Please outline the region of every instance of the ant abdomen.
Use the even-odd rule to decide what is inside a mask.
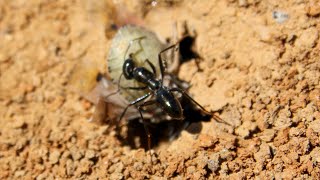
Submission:
[[[167,113],[171,118],[176,119],[183,120],[184,118],[183,114],[183,110],[179,101],[171,92],[165,89],[160,89],[158,93],[156,95],[156,100],[160,105],[161,106],[163,111]]]

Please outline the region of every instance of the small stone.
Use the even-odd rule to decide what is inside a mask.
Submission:
[[[124,175],[121,173],[113,173],[110,175],[110,179],[119,179],[119,180],[124,178]]]
[[[146,152],[142,149],[138,149],[134,154],[134,156],[137,162],[138,161],[143,161],[144,160],[146,156]]]
[[[71,156],[71,155],[70,151],[64,151],[61,156],[61,158],[66,159],[70,158]]]
[[[250,97],[246,97],[241,101],[242,103],[242,105],[249,109],[252,107],[252,101]]]
[[[60,108],[63,104],[65,101],[65,97],[61,96],[56,96],[53,101],[54,102],[50,103],[50,109],[52,110],[56,110]]]
[[[254,153],[254,159],[258,162],[265,162],[266,160],[271,158],[271,151],[269,145],[266,143],[262,143],[260,146],[259,151],[256,153]]]
[[[46,172],[45,172],[41,174],[39,174],[36,178],[36,180],[43,180],[47,178],[48,176]]]
[[[273,142],[275,146],[279,146],[284,144],[288,142],[289,140],[289,128],[284,128],[280,130],[279,131]]]
[[[240,7],[244,7],[248,6],[248,4],[247,0],[238,0],[238,4]]]
[[[320,2],[315,0],[312,1],[307,5],[305,9],[307,14],[307,15],[312,16],[318,16],[320,13]]]
[[[274,126],[278,129],[280,129],[284,128],[289,127],[291,126],[293,122],[291,117],[291,110],[287,107],[284,109],[279,111],[278,115],[278,119],[277,117],[274,122]]]
[[[38,87],[41,86],[42,82],[41,77],[38,75],[34,75],[32,78],[32,84],[34,87]]]
[[[311,129],[315,132],[320,134],[320,120],[319,119],[317,120],[312,121],[309,125],[310,128],[311,126]]]
[[[125,165],[121,162],[115,164],[116,168],[114,172],[119,173],[123,172],[124,166]]]
[[[51,154],[50,152],[49,159],[50,163],[52,164],[56,164],[59,160],[61,154],[58,150],[54,150]]]
[[[234,93],[232,89],[228,89],[230,90],[225,91],[225,94],[224,92],[225,97],[230,98],[234,96]]]
[[[198,138],[199,146],[202,147],[210,147],[214,145],[217,141],[217,139],[215,139],[211,136],[206,134],[200,134]]]
[[[86,173],[90,172],[91,166],[92,168],[93,162],[91,161],[89,161],[85,159],[81,159],[79,164],[78,165],[77,171],[81,173]]]
[[[229,168],[227,164],[227,162],[223,162],[220,167],[221,169],[219,172],[220,174],[225,175],[229,172]]]
[[[12,128],[17,129],[24,127],[26,124],[23,117],[21,116],[19,116],[19,118],[18,116],[12,124]]]
[[[218,153],[214,153],[214,154],[210,156],[208,162],[207,161],[208,167],[212,172],[216,172],[220,167],[220,157]]]
[[[75,168],[73,161],[70,159],[69,158],[66,162],[66,172],[68,176],[69,174],[69,176],[73,174],[74,174]]]
[[[244,138],[249,136],[250,134],[249,130],[244,128],[244,126],[241,126],[237,128],[235,132],[236,134]]]
[[[25,175],[26,171],[22,170],[19,170],[15,172],[14,176],[17,177],[23,177]]]
[[[189,166],[187,169],[187,173],[189,174],[193,174],[196,170],[196,167],[194,166]]]
[[[259,33],[260,41],[269,43],[273,41],[274,40],[274,36],[269,27],[265,26],[260,26],[262,27],[258,28]]]
[[[280,24],[283,23],[288,20],[289,16],[287,13],[280,11],[273,11],[272,14],[273,19],[278,23]]]
[[[36,150],[37,158],[38,156],[40,160],[46,161],[48,158],[48,148],[43,146],[41,147]]]
[[[310,48],[314,47],[319,36],[319,33],[316,27],[312,27],[303,31],[302,33],[297,39],[295,43],[295,44],[297,47],[306,48]]]
[[[7,53],[5,55],[2,51],[0,54],[0,62],[4,62],[8,60],[9,60],[10,57],[9,56]]]
[[[320,163],[320,147],[317,147],[313,149],[310,154],[312,159],[313,163]]]
[[[268,142],[270,142],[275,136],[275,130],[273,129],[265,129],[262,133],[262,135],[260,137],[263,141]]]
[[[94,150],[87,150],[85,154],[85,158],[90,159],[94,158],[96,155]]]
[[[305,132],[300,128],[294,127],[290,129],[289,133],[290,137],[296,136],[296,137],[300,136]]]
[[[16,150],[21,150],[27,145],[28,141],[28,139],[24,137],[21,138],[17,140],[19,141],[16,142],[16,147],[15,145]]]
[[[257,124],[253,122],[249,121],[245,121],[243,124],[236,129],[235,133],[244,138],[248,137],[251,134],[249,133],[253,131],[257,128]]]
[[[76,160],[74,161],[81,159],[83,156],[83,152],[79,150],[75,147],[73,146],[70,150],[73,160]]]
[[[138,171],[142,170],[143,166],[144,165],[140,162],[135,162],[133,166],[134,169]]]
[[[309,93],[309,97],[312,102],[320,109],[320,89],[316,89],[314,90]]]
[[[4,90],[9,90],[16,89],[16,88],[18,85],[20,83],[18,78],[16,78],[20,76],[18,76],[18,72],[11,71],[7,72],[2,72],[1,77],[0,75],[1,87]]]

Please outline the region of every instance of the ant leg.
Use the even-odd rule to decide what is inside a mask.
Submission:
[[[156,74],[156,69],[154,65],[147,59],[144,61],[147,62],[150,67],[152,68],[153,74],[157,75]]]
[[[167,70],[170,74],[171,73],[177,74],[177,73],[179,69],[180,61],[179,52],[174,52],[172,51],[170,55],[171,60],[170,65]],[[172,30],[173,28],[172,33],[172,39],[173,41],[171,42],[179,42],[178,39],[178,31],[177,22],[174,22],[173,25]]]
[[[118,89],[118,90],[110,94],[109,94],[105,97],[104,98],[104,99],[106,102],[109,97],[114,95],[120,92],[120,89]]]
[[[180,79],[175,75],[173,74],[169,74],[169,77],[172,79],[170,79],[177,87],[182,89],[187,90],[190,88],[190,85],[186,82]]]
[[[159,51],[158,58],[160,68],[161,82],[163,82],[164,73],[165,69],[164,67],[164,63],[166,63],[166,61],[162,59],[162,58],[161,54],[168,50],[173,48],[177,46],[179,44],[176,44],[172,45],[166,48],[160,52]]]
[[[201,63],[200,58],[195,58],[195,63],[197,67],[198,71],[199,72],[203,72],[203,69],[201,69],[200,64]]]
[[[142,109],[143,107],[151,105],[156,103],[156,101],[146,101],[148,102],[144,102],[142,105],[138,106],[138,110],[140,114],[141,118],[143,121],[144,128],[146,132],[148,140],[148,150],[151,150],[151,134],[146,123],[145,119],[143,118]]]
[[[212,115],[212,113],[208,111],[196,101],[183,90],[178,88],[173,88],[168,91],[174,91],[179,92],[190,100],[202,109],[206,114],[211,115]]]
[[[217,121],[223,123],[225,123],[231,126],[230,124],[224,121],[218,116],[214,115],[213,113],[208,111],[196,101],[183,90],[178,88],[173,88],[168,91],[174,91],[179,92],[190,100],[202,109],[206,114],[211,115],[212,115],[213,118]]]
[[[126,89],[135,90],[144,90],[148,88],[148,86],[138,87],[123,87],[121,86],[122,89]]]
[[[143,36],[141,37],[139,37],[134,39],[130,41],[128,46],[125,52],[123,60],[124,59],[125,61],[126,57],[126,56],[130,48],[134,41],[138,41],[141,42],[139,41],[147,37]],[[141,44],[139,42],[139,44],[141,48],[141,51],[143,49]]]
[[[129,107],[138,103],[144,100],[149,97],[152,93],[153,92],[149,92],[149,93],[144,95],[129,103],[122,113],[119,119],[120,120],[123,118],[126,112]]]
[[[116,94],[120,92],[120,86],[121,88],[120,83],[123,73],[122,72],[118,80],[118,84],[117,82],[118,86],[117,91],[110,94],[104,98],[106,100],[107,99],[111,96]]]

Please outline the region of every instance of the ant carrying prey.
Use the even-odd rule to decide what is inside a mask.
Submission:
[[[130,53],[126,59],[126,57],[131,45],[135,42],[139,42],[147,37],[142,36],[138,38],[131,40],[125,52],[124,62],[122,68],[122,72],[118,80],[118,90],[116,93],[122,90],[128,90],[141,91],[145,92],[145,94],[135,99],[128,104],[121,114],[119,119],[121,120],[124,116],[128,108],[134,105],[136,105],[148,136],[148,148],[151,149],[151,134],[149,131],[142,112],[144,108],[148,106],[155,105],[161,108],[163,112],[164,112],[173,119],[184,120],[183,109],[176,93],[180,93],[180,94],[188,99],[202,109],[203,112],[209,115],[213,114],[207,111],[196,101],[191,97],[183,90],[177,87],[171,87],[165,86],[163,82],[165,74],[165,69],[164,65],[166,64],[165,60],[162,58],[162,54],[167,51],[174,48],[177,50],[178,44],[172,45],[164,49],[158,53],[158,64],[160,68],[160,76],[161,77],[157,78],[156,68],[153,63],[146,59],[144,61],[149,67],[149,68],[142,66],[137,65],[135,61],[136,57],[135,56],[136,53]],[[123,75],[126,80],[137,81],[141,86],[130,87],[124,87],[120,85],[121,80]]]

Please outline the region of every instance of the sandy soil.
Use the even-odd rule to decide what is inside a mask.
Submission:
[[[250,179],[256,178],[267,179],[320,179],[320,85],[320,45],[319,41],[320,21],[320,2],[315,0],[264,1],[256,0],[215,0],[211,1],[193,0],[160,2],[154,7],[147,1],[136,1],[62,0],[56,1],[14,0],[0,2],[0,179],[94,179],[98,178],[117,179],[167,179]],[[199,129],[196,134],[184,129],[176,140],[159,142],[152,151],[146,152],[143,147],[131,147],[115,136],[115,131],[107,124],[102,125],[88,121],[95,106],[81,96],[90,90],[95,84],[96,73],[106,73],[106,58],[113,34],[117,31],[111,25],[122,25],[128,22],[143,25],[157,33],[162,40],[172,39],[173,23],[177,23],[177,34],[181,36],[186,27],[195,37],[194,49],[202,58],[200,65],[202,71],[198,71],[193,60],[182,63],[178,76],[191,84],[189,93],[208,110],[213,111],[232,126],[212,120],[194,123],[187,128]],[[141,125],[133,130],[145,133]]]

